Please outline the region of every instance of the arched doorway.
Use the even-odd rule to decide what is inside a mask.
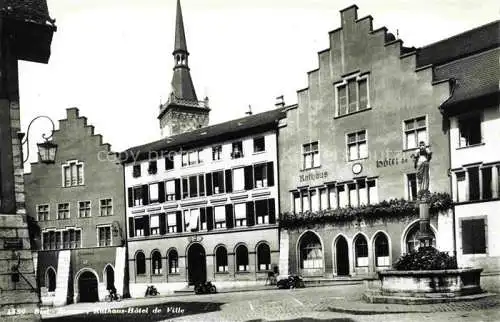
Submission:
[[[98,284],[97,277],[92,272],[88,271],[83,271],[85,272],[81,273],[78,279],[79,302],[98,302]]]
[[[56,273],[54,269],[55,268],[49,267],[46,272],[45,281],[46,287],[48,292],[54,292],[56,289]]]
[[[347,241],[343,236],[339,236],[337,239],[335,246],[336,256],[336,270],[337,276],[345,276],[349,275],[349,256],[348,245]]]
[[[114,269],[110,266],[112,265],[107,265],[105,269],[106,288],[108,290],[112,289],[115,287],[114,274]]]
[[[314,232],[308,231],[300,238],[299,243],[299,263],[300,273],[305,276],[317,276],[323,274],[323,251],[321,242],[319,238]]]
[[[195,243],[189,247],[187,256],[188,258],[188,279],[189,285],[193,285],[193,284],[206,281],[206,254],[204,249],[201,244]]]

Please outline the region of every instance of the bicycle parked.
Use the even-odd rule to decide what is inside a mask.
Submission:
[[[113,287],[107,290],[109,294],[105,296],[105,301],[109,302],[116,301],[121,301],[122,298],[121,295],[118,294],[116,289],[117,288]]]

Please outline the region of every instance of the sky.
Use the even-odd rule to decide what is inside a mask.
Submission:
[[[318,68],[317,52],[329,48],[328,32],[340,26],[340,10],[354,4],[359,7],[358,18],[372,15],[374,29],[385,26],[394,34],[398,33],[405,46],[424,46],[495,20],[500,16],[500,7],[496,1],[448,0],[379,0],[361,0],[355,1],[328,0],[181,0],[191,72],[197,95],[200,100],[208,95],[210,102],[210,125],[245,116],[250,104],[254,114],[274,108],[277,96],[284,95],[286,105],[296,103],[296,91],[307,86],[307,71]],[[53,38],[51,59],[47,65],[21,61],[19,66],[20,84],[21,126],[25,133],[31,120],[38,115],[46,115],[56,121],[66,117],[66,108],[79,107],[80,115],[87,117],[89,124],[94,125],[96,134],[102,134],[105,142],[111,144],[114,151],[122,151],[130,147],[160,139],[158,115],[160,102],[165,102],[170,91],[173,63],[173,50],[176,0],[48,0],[50,15],[55,18],[58,29]],[[34,123],[30,131],[30,162],[36,162],[36,142],[40,142],[42,133],[50,132],[50,122],[42,119]],[[29,162],[24,170],[29,171]]]

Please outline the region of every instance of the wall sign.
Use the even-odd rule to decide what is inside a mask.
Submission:
[[[299,177],[299,181],[301,182],[310,181],[314,180],[323,179],[327,178],[328,174],[327,170],[323,172],[318,172],[305,174],[301,174]]]
[[[408,159],[405,157],[401,157],[403,158],[386,158],[382,160],[376,160],[376,164],[377,168],[382,168],[387,167],[396,166],[400,164],[404,164],[408,162]]]

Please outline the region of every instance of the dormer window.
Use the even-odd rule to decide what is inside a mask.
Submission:
[[[357,75],[344,79],[342,82],[335,85],[336,97],[336,116],[342,116],[364,110],[369,108],[369,92],[368,75],[361,76]]]
[[[148,173],[151,174],[156,174],[157,172],[157,162],[155,159],[154,161],[150,161],[148,167]]]
[[[243,157],[243,154],[242,141],[232,142],[232,150],[231,157],[234,159]]]

